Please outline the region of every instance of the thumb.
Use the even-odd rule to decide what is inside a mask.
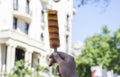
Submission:
[[[57,63],[59,64],[64,61],[62,59],[60,56],[57,52],[54,52],[53,55],[54,58]]]

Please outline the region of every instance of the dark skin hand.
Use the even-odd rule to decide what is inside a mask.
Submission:
[[[58,73],[60,77],[78,77],[77,72],[76,74],[76,69],[75,62],[73,57],[63,52],[55,52],[50,55],[50,60],[51,58],[49,66],[51,66],[55,63],[59,64],[58,65],[56,68],[57,75]]]

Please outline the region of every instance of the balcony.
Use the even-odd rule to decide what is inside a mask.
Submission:
[[[0,33],[0,43],[4,43],[9,42],[14,43],[18,46],[23,46],[24,47],[28,46],[33,47],[33,49],[37,50],[35,51],[41,51],[39,50],[45,51],[44,48],[44,43],[41,42],[33,39],[33,38],[28,37],[28,36],[17,32],[13,30],[1,30]]]
[[[29,24],[31,23],[32,19],[30,15],[26,13],[24,13],[17,11],[13,10],[13,15],[14,17],[22,20]]]
[[[49,1],[47,0],[41,0],[41,2],[45,3],[43,4],[48,4]]]

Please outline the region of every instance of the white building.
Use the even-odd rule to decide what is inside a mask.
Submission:
[[[106,70],[108,69],[101,67],[103,66],[92,66],[91,69],[91,77],[119,77],[120,75],[119,75],[112,70]]]
[[[80,56],[78,55],[82,54],[82,50],[84,46],[84,45],[85,44],[80,41],[75,41],[77,42],[73,42],[72,45],[72,53],[71,51],[72,55],[76,56]]]
[[[48,65],[46,60],[46,56],[48,56],[50,52],[49,42],[48,38],[49,38],[48,34],[47,19],[47,9],[56,9],[58,12],[59,34],[60,32],[60,43],[61,45],[58,50],[60,51],[64,51],[69,52],[71,49],[71,23],[74,12],[73,5],[73,0],[0,0],[0,73],[2,72],[5,72],[10,73],[12,69],[15,65],[15,62],[21,59],[24,59],[26,63],[24,64],[31,64],[30,67],[34,69],[35,67],[33,62],[36,60],[40,63],[41,66],[47,67]],[[44,75],[47,77],[48,77],[48,75]],[[0,76],[1,77],[2,75],[0,74]]]

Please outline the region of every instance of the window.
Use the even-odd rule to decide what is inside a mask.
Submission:
[[[40,57],[39,59],[40,55],[38,53],[34,52],[32,54],[32,68],[35,70],[37,70],[38,65],[40,62]]]
[[[15,59],[16,61],[23,60],[24,60],[25,54],[25,52],[21,49],[16,48],[16,52],[15,56],[16,54]]]
[[[14,17],[13,20],[13,29],[17,29],[17,18]]]
[[[3,44],[1,44],[0,47],[0,60],[1,64],[0,62],[0,68],[1,68],[5,69],[7,67],[3,65],[6,65],[7,61],[7,45]],[[1,69],[0,70],[1,73]],[[4,67],[3,68],[3,66],[4,66]],[[1,74],[0,76],[1,77]]]
[[[68,53],[69,45],[69,38],[68,40],[69,36],[67,34],[65,38],[66,40],[66,50]]]
[[[5,60],[4,58],[5,61],[4,62],[5,65],[7,62],[7,46],[6,45],[4,46],[5,45],[2,46],[3,50],[2,52],[3,52]]]
[[[66,30],[69,31],[69,15],[67,15],[66,20]]]
[[[29,15],[29,0],[27,0],[26,3],[26,11]]]
[[[25,54],[24,50],[17,48],[16,49],[15,58],[15,62],[22,61],[20,60],[24,61],[25,55]],[[25,66],[18,66],[18,67],[21,71],[24,67]],[[15,71],[18,75],[20,73],[16,71]],[[15,64],[16,66],[16,63]]]
[[[44,42],[44,37],[42,32],[40,36],[42,42],[43,40]]]
[[[24,27],[24,31],[27,35],[28,34],[29,24],[27,23],[25,23]]]
[[[14,10],[18,10],[18,0],[13,0],[13,8]]]
[[[41,21],[44,22],[44,10],[42,10],[41,13]]]

